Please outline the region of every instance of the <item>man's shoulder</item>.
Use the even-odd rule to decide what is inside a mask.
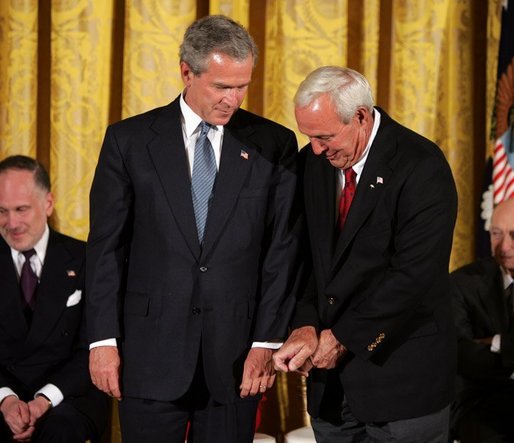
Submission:
[[[142,128],[148,128],[161,117],[164,117],[164,120],[168,120],[174,116],[178,118],[180,114],[179,102],[177,98],[169,104],[151,109],[146,111],[123,119],[109,125],[109,127],[119,133],[139,133]]]
[[[465,281],[470,279],[481,278],[488,278],[500,272],[500,269],[493,256],[476,260],[457,269],[452,272],[449,276],[455,281]]]
[[[49,245],[55,245],[60,244],[70,251],[74,255],[78,255],[85,254],[86,242],[70,236],[59,232],[55,230],[50,229]]]
[[[227,125],[227,128],[232,129],[243,129],[250,126],[257,130],[261,130],[264,132],[270,131],[275,132],[281,132],[289,134],[294,132],[292,130],[279,123],[254,113],[240,108],[233,116]]]

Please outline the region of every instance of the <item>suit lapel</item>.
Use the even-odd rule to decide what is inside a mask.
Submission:
[[[148,150],[161,183],[169,206],[174,218],[194,257],[199,257],[200,251],[191,194],[191,183],[187,158],[182,133],[179,100],[178,98],[164,109],[151,127],[156,132],[156,136],[148,145]]]
[[[11,251],[7,244],[0,238],[0,311],[9,315],[3,315],[2,324],[8,324],[8,328],[2,328],[3,332],[7,333],[17,339],[26,335],[28,331],[28,326],[24,317],[21,304],[21,294],[14,264],[12,258]]]
[[[334,255],[333,266],[333,270],[336,271],[340,260],[346,249],[368,217],[374,209],[383,191],[386,187],[393,172],[392,160],[396,152],[396,147],[395,136],[390,126],[392,120],[386,115],[384,111],[381,111],[381,123],[379,129],[370,149],[354,198],[352,202],[344,228],[337,242]]]
[[[67,249],[53,231],[50,231],[50,235],[39,285],[36,295],[36,305],[32,320],[32,324],[27,339],[27,346],[29,347],[34,343],[40,343],[51,333],[66,307],[67,298],[71,295],[69,288],[74,286],[69,284],[69,278],[77,278],[66,275],[69,265],[73,258]],[[78,276],[79,269],[73,269]]]
[[[235,132],[230,129],[230,127],[225,127],[224,131],[222,148],[219,171],[216,179],[214,197],[209,210],[203,248],[203,256],[207,255],[215,244],[218,237],[222,233],[235,205],[246,178],[258,153],[250,144],[248,138],[254,131],[249,127],[245,128],[245,137],[236,136]]]
[[[480,303],[488,313],[488,317],[491,319],[493,331],[499,331],[503,333],[508,331],[509,320],[507,310],[506,301],[504,295],[503,281],[501,272],[493,258],[487,261],[487,266],[483,268],[484,276],[478,279]]]

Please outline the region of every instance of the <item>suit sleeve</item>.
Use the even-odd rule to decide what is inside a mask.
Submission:
[[[457,332],[458,344],[458,370],[461,375],[472,377],[509,377],[514,370],[514,351],[513,346],[514,338],[513,334],[501,334],[501,353],[493,353],[490,349],[490,345],[477,342],[473,339],[484,338],[475,335],[473,321],[477,316],[472,314],[478,309],[471,304],[470,299],[478,299],[475,295],[477,288],[472,285],[473,281],[466,282],[453,274],[451,280],[451,292],[453,309]]]
[[[86,275],[88,338],[90,343],[104,339],[120,337],[119,308],[130,236],[130,217],[133,201],[133,195],[131,183],[113,127],[108,127],[97,166],[90,194],[90,231],[87,244]]]
[[[297,182],[296,168],[297,146],[295,135],[292,131],[287,130],[285,139],[281,144],[281,154],[274,174],[268,206],[266,235],[264,240],[261,270],[261,289],[252,341],[267,341],[280,340],[286,337],[288,325],[295,303],[295,296],[301,283],[302,269],[299,253],[301,224],[299,195],[296,188]]]
[[[381,251],[385,254],[391,254],[386,267],[380,270],[382,278],[374,288],[366,297],[353,297],[348,309],[345,309],[331,329],[337,339],[351,351],[366,360],[371,358],[377,353],[406,339],[409,332],[405,325],[412,321],[417,310],[425,301],[427,306],[433,306],[435,301],[429,301],[429,297],[449,297],[447,274],[457,207],[457,196],[452,174],[442,154],[432,155],[419,159],[414,166],[405,166],[403,171],[399,165],[395,173],[406,175],[403,185],[393,197],[397,200],[389,202],[387,206],[392,213],[388,215],[391,228],[390,251]],[[370,256],[367,262],[361,262],[360,266],[368,266],[373,273]],[[360,244],[358,236],[355,240],[355,248],[366,248],[365,244]],[[358,262],[351,265],[359,266]],[[378,342],[380,346],[372,345]]]

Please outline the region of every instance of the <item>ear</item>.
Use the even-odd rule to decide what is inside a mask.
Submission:
[[[188,63],[181,61],[180,64],[180,68],[181,76],[185,86],[188,87],[190,86],[192,79],[194,75]]]
[[[363,107],[359,107],[356,112],[355,114],[355,118],[357,119],[359,125],[362,126],[367,125],[370,120],[372,120],[371,115],[367,108]]]
[[[45,197],[45,210],[47,217],[50,217],[53,211],[55,202],[53,194],[50,192],[48,192]]]

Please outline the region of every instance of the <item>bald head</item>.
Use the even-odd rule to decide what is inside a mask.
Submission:
[[[490,233],[492,253],[500,266],[507,272],[514,276],[514,197],[499,204],[494,210],[491,223]]]

